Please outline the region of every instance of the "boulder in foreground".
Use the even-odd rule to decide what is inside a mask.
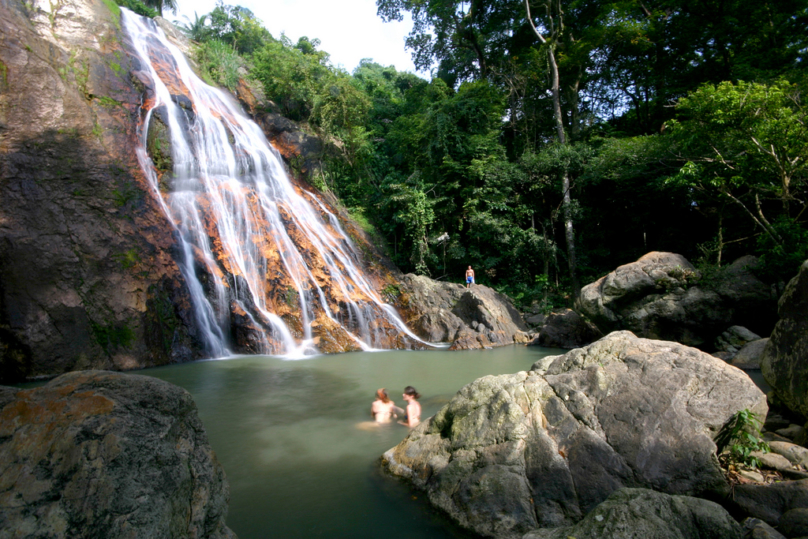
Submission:
[[[232,539],[236,535],[224,524],[230,492],[223,470],[209,444],[192,397],[185,390],[156,378],[99,371],[85,371],[65,374],[41,388],[22,390],[0,386],[0,528],[8,537],[137,538],[185,538]]]
[[[382,464],[389,473],[406,479],[427,492],[431,502],[465,526],[482,535],[506,538],[519,537],[533,529],[572,526],[615,491],[623,487],[646,488],[677,495],[708,496],[728,494],[728,486],[716,458],[715,435],[737,411],[747,408],[764,418],[767,412],[766,397],[744,372],[698,350],[675,343],[640,339],[628,331],[615,332],[588,346],[538,361],[530,372],[483,377],[463,388],[442,410],[413,430],[403,442],[383,455]]]

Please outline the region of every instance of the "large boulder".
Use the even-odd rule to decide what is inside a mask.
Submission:
[[[742,257],[710,279],[704,279],[690,262],[681,255],[662,252],[651,252],[632,263],[621,266],[607,275],[583,288],[576,302],[577,309],[604,331],[627,329],[642,337],[670,340],[707,350],[712,348],[716,338],[730,325],[741,324],[760,334],[768,334],[774,322],[774,299],[770,287],[756,278],[752,271],[758,261],[753,257]]]
[[[390,474],[404,478],[428,493],[430,501],[465,526],[485,536],[518,537],[534,529],[573,525],[619,487],[647,488],[675,495],[718,496],[728,493],[728,486],[716,457],[715,435],[737,411],[747,408],[765,418],[767,411],[766,397],[743,372],[699,350],[675,343],[641,339],[626,331],[615,332],[586,347],[538,361],[529,372],[481,378],[463,388],[442,410],[413,430],[404,441],[384,454],[383,466]]]
[[[155,378],[98,371],[69,372],[41,388],[22,390],[0,386],[0,531],[0,537],[199,538],[222,539],[236,537],[225,525],[229,492],[225,474],[209,444],[192,397],[185,390]]]
[[[402,276],[398,300],[399,309],[403,312],[405,320],[418,336],[428,341],[451,343],[453,350],[483,348],[529,342],[528,329],[518,312],[507,297],[486,286],[476,284],[468,288],[459,284],[436,281],[424,276],[409,274]]]
[[[574,526],[550,529],[541,529],[527,534],[523,539],[605,539],[696,539],[700,538],[721,539],[741,539],[742,528],[723,507],[711,501],[687,496],[672,496],[644,489],[620,489],[613,493],[592,511],[580,522]]]
[[[808,417],[808,261],[804,261],[797,276],[790,281],[779,301],[778,310],[780,317],[764,350],[761,365],[761,369],[766,382],[770,385],[777,395],[790,409]]]
[[[604,336],[597,327],[572,309],[566,309],[559,312],[550,313],[544,320],[538,336],[530,344],[546,347],[572,349],[587,345]]]

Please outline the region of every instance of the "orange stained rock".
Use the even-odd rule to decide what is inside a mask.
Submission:
[[[3,432],[17,426],[27,424],[43,424],[51,422],[69,422],[82,417],[108,414],[113,410],[114,402],[102,395],[89,391],[76,394],[68,401],[64,400],[66,388],[69,392],[75,390],[75,385],[55,391],[47,391],[41,389],[22,391],[17,394],[17,400],[3,409],[0,415],[0,436],[11,434]],[[49,392],[54,397],[46,399],[41,397]]]

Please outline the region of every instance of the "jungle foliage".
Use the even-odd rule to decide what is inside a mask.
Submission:
[[[808,49],[808,0],[761,1],[727,0],[500,0],[376,0],[380,17],[394,21],[409,12],[415,24],[407,42],[417,67],[431,71],[431,81],[365,59],[351,74],[333,66],[317,39],[273,38],[248,9],[223,4],[185,29],[200,45],[200,62],[214,80],[230,88],[240,76],[259,82],[276,110],[324,138],[330,146],[319,188],[333,190],[347,207],[365,216],[387,241],[389,254],[402,269],[458,281],[469,263],[476,268],[478,281],[504,289],[522,302],[563,302],[575,270],[583,284],[652,250],[674,251],[711,266],[720,266],[745,253],[763,255],[762,277],[775,284],[792,277],[808,254],[806,217],[808,132],[803,97]]]

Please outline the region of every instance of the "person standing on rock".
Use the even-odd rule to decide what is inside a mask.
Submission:
[[[471,266],[468,266],[468,268],[466,271],[466,288],[469,288],[471,284],[474,284],[474,280],[475,276],[474,271]]]
[[[400,423],[414,429],[420,422],[421,408],[420,404],[417,400],[421,395],[417,392],[413,386],[407,386],[404,390],[403,397],[406,402],[407,400],[406,417],[406,421],[398,421]]]

